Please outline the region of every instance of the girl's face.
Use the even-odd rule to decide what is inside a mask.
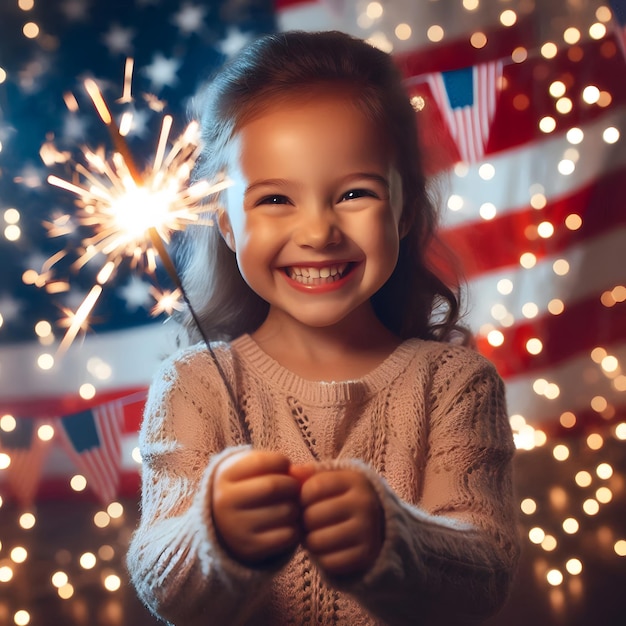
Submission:
[[[401,183],[379,130],[346,96],[330,92],[309,100],[301,98],[275,104],[244,125],[236,135],[228,173],[235,183],[226,191],[227,209],[219,218],[220,229],[227,243],[236,254],[239,268],[248,285],[271,306],[267,321],[280,318],[283,323],[289,320],[313,327],[333,326],[371,308],[369,299],[388,279],[396,264],[400,240],[398,227],[402,208]]]

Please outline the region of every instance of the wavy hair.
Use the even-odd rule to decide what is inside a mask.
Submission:
[[[444,281],[430,263],[428,253],[436,236],[437,212],[427,189],[419,146],[416,115],[403,84],[402,76],[389,55],[361,40],[339,32],[307,32],[294,31],[264,36],[250,44],[220,70],[194,100],[192,116],[200,122],[202,153],[195,170],[195,178],[214,179],[227,167],[229,140],[247,121],[261,114],[266,106],[289,99],[296,95],[314,98],[316,86],[348,88],[357,106],[383,131],[388,140],[402,183],[403,201],[401,227],[404,235],[401,240],[397,265],[387,282],[371,299],[375,312],[384,325],[402,339],[411,337],[448,341],[458,337],[459,303],[458,281]],[[246,283],[239,272],[234,254],[224,243],[217,227],[194,226],[186,229],[179,244],[179,262],[184,288],[207,340],[229,340],[243,333],[254,331],[265,319],[269,306]],[[199,338],[195,321],[186,309],[181,319],[192,340]]]

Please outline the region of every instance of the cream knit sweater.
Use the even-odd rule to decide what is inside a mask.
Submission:
[[[179,626],[251,624],[431,625],[452,626],[476,623],[496,610],[505,600],[519,553],[511,480],[512,436],[506,414],[502,382],[489,362],[473,351],[448,344],[411,339],[401,344],[381,365],[360,380],[341,382],[314,382],[299,378],[266,355],[247,334],[228,344],[215,344],[214,351],[239,401],[236,409],[209,353],[203,345],[184,350],[164,363],[150,390],[140,440],[143,467],[142,517],[127,554],[130,575],[140,597],[154,613]],[[281,451],[298,464],[316,459],[331,467],[357,467],[369,477],[385,510],[385,540],[377,561],[363,577],[341,582],[326,580],[300,547],[287,562],[253,570],[229,558],[216,538],[208,496],[216,463],[250,442],[255,448]],[[246,416],[243,428],[238,409]]]

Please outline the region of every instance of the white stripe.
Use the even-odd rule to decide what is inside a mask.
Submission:
[[[64,355],[56,358],[54,367],[46,372],[37,366],[37,360],[43,353],[54,353],[54,348],[39,346],[33,343],[8,346],[0,348],[0,396],[7,401],[21,398],[26,400],[49,396],[57,397],[68,393],[77,394],[80,386],[85,383],[91,383],[101,392],[149,384],[155,371],[164,358],[176,350],[176,332],[174,323],[157,323],[121,331],[91,334],[82,341],[76,341]],[[89,372],[94,369],[90,364],[92,360],[98,363],[105,363],[111,367],[111,374],[109,378],[101,380]]]
[[[558,366],[546,370],[523,375],[507,381],[507,400],[510,415],[521,414],[528,423],[535,424],[559,417],[563,411],[589,411],[590,401],[594,396],[603,396],[611,405],[624,407],[626,403],[623,391],[618,391],[612,386],[611,381],[602,371],[599,365],[593,362],[588,354],[571,359]],[[557,384],[560,390],[558,398],[550,400],[533,392],[533,382],[541,378]],[[626,362],[626,344],[608,346],[608,352],[619,359],[622,363]]]
[[[521,266],[516,269],[507,268],[483,274],[469,281],[468,313],[464,321],[475,331],[485,323],[497,323],[490,314],[494,303],[504,304],[517,321],[523,319],[522,308],[525,303],[536,303],[541,313],[545,312],[550,301],[557,298],[563,300],[566,306],[626,282],[626,227],[620,227],[604,235],[568,248],[560,254],[545,257],[532,268],[524,270]],[[564,276],[556,276],[552,267],[556,258],[568,261],[571,270]],[[497,284],[500,279],[510,279],[514,286],[512,293],[505,296],[497,292]]]
[[[624,138],[612,145],[607,144],[601,136],[607,127],[620,128],[623,137],[626,133],[626,106],[610,112],[591,123],[581,127],[585,134],[583,142],[577,146],[572,146],[563,135],[549,136],[544,140],[512,150],[490,155],[483,162],[469,166],[467,174],[461,177],[451,173],[438,176],[437,183],[449,176],[449,183],[444,183],[446,190],[463,198],[463,208],[458,211],[444,210],[442,216],[442,226],[455,227],[463,224],[482,221],[479,214],[480,207],[487,202],[493,203],[500,215],[528,208],[531,195],[529,185],[541,185],[548,202],[574,193],[599,178],[626,166],[626,142]],[[560,174],[557,168],[566,150],[576,148],[579,156],[574,173],[568,176]],[[495,169],[496,175],[490,180],[485,180],[479,176],[479,167],[486,162],[490,163]]]

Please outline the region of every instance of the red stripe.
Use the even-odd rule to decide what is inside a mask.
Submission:
[[[477,339],[478,350],[492,361],[500,374],[504,379],[523,374],[551,368],[573,357],[588,353],[598,345],[608,346],[615,343],[626,341],[626,303],[620,303],[608,308],[600,302],[600,294],[596,294],[592,297],[567,306],[562,314],[556,316],[550,315],[506,328],[499,329],[504,336],[504,343],[498,347],[491,346],[484,337]],[[539,338],[543,344],[542,352],[537,355],[528,354],[525,343],[532,338]]]
[[[119,389],[99,392],[95,397],[89,400],[84,400],[76,395],[31,397],[17,398],[3,398],[0,402],[0,409],[3,414],[11,414],[17,417],[29,417],[33,416],[45,418],[57,418],[86,410],[105,403],[129,396],[139,392],[145,392],[146,386],[139,387],[120,387]]]
[[[319,0],[317,2],[310,0],[274,0],[274,5],[277,12],[279,12],[288,8],[293,8],[299,5],[303,5],[310,4],[308,5],[318,4]]]
[[[548,255],[562,252],[571,246],[610,231],[617,226],[626,224],[626,211],[623,206],[626,193],[626,168],[601,178],[571,195],[552,202],[540,211],[530,208],[506,214],[488,221],[475,222],[443,230],[440,235],[445,244],[453,250],[463,263],[463,275],[469,280],[483,273],[509,267],[518,267],[520,254],[530,250],[539,260]],[[525,233],[527,227],[538,224],[549,220],[555,227],[554,235],[547,239],[538,238],[532,242],[527,239]],[[564,224],[565,218],[574,212],[583,218],[583,226],[575,231],[568,230]]]

